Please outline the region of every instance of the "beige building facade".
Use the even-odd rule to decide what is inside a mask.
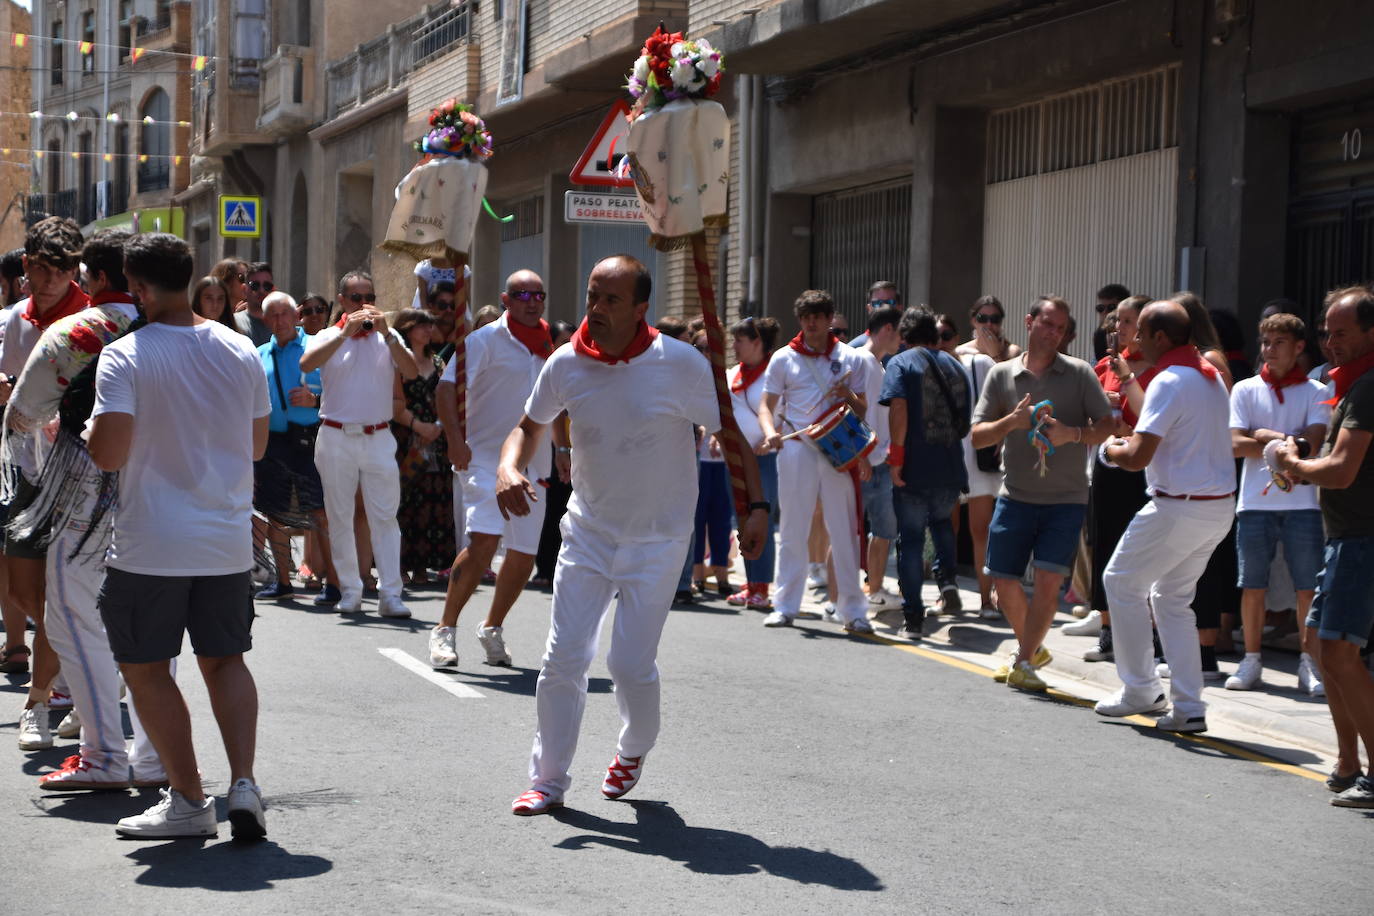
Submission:
[[[27,152],[32,146],[31,119],[25,115],[31,110],[31,75],[23,69],[29,66],[30,51],[28,46],[16,47],[8,35],[0,37],[0,43],[6,67],[0,70],[0,98],[5,100],[0,118],[0,151],[0,170],[0,252],[9,251],[22,245],[25,235],[25,215],[28,195],[32,189],[33,157]],[[31,31],[31,18],[28,11],[11,0],[0,0],[0,32],[27,34]]]

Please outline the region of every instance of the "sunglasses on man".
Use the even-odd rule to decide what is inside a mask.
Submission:
[[[1116,304],[1098,302],[1095,307],[1098,314],[1106,314],[1116,309]]]
[[[886,298],[888,299],[870,300],[869,305],[873,309],[884,307],[893,307],[898,304],[896,299],[892,298]]]
[[[955,331],[947,329],[941,331],[939,336],[942,341],[948,342],[956,339],[957,335]]]
[[[299,311],[302,316],[323,315],[327,314],[329,310],[327,306],[302,306]]]
[[[365,294],[357,293],[349,293],[346,297],[355,304],[365,302],[370,304],[375,302],[377,297],[375,293],[369,293]]]
[[[975,321],[979,324],[992,324],[999,325],[1003,323],[1003,316],[994,314],[985,313],[981,313],[975,316]]]
[[[839,339],[844,340],[848,339],[849,333],[848,328],[834,327],[830,327],[830,332],[835,334]]]
[[[431,310],[442,311],[454,311],[456,308],[456,303],[451,300],[439,300],[435,299],[430,301],[430,306]]]
[[[514,290],[507,293],[510,297],[525,301],[533,300],[539,302],[544,302],[546,299],[546,292],[542,291]]]
[[[275,290],[275,284],[271,281],[249,281],[248,288],[254,292],[261,291],[271,292]]]

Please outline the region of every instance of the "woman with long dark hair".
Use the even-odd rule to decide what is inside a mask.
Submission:
[[[739,362],[728,374],[733,411],[743,437],[756,454],[764,497],[772,507],[763,552],[757,560],[744,560],[746,587],[726,598],[729,603],[766,611],[772,606],[769,593],[774,577],[774,532],[777,521],[777,456],[767,446],[757,417],[763,394],[763,376],[777,343],[780,327],[776,319],[748,317],[731,326],[734,351]]]
[[[213,276],[208,276],[201,279],[194,284],[191,295],[191,305],[194,312],[207,320],[218,321],[237,332],[228,290],[220,280]]]

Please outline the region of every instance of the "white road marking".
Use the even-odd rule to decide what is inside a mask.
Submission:
[[[437,672],[400,648],[378,648],[379,653],[427,681],[460,698],[485,698],[483,694],[469,686]]]

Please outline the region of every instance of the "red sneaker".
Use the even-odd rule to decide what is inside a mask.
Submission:
[[[555,798],[549,793],[542,790],[530,789],[515,799],[512,805],[512,814],[519,816],[530,816],[548,813],[551,809],[564,806],[561,798]]]
[[[747,586],[728,596],[726,600],[728,604],[738,606],[747,606],[750,598],[752,597],[752,590]]]
[[[643,754],[638,758],[624,757],[617,754],[609,766],[602,788],[603,795],[610,799],[617,799],[628,793],[637,783],[642,773]]]

